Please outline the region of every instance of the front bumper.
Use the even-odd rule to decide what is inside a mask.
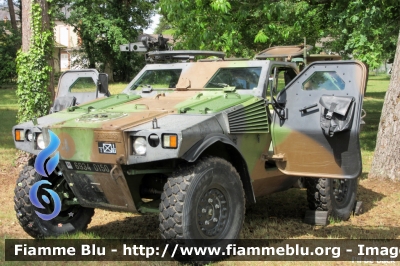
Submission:
[[[137,212],[133,199],[123,172],[121,168],[118,164],[109,164],[91,163],[68,161],[61,160],[58,166],[62,171],[69,186],[77,198],[80,205],[86,207],[106,209],[120,211],[133,212]]]

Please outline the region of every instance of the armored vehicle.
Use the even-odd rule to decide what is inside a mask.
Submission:
[[[95,208],[142,213],[159,212],[159,229],[163,239],[234,239],[238,237],[244,220],[246,205],[255,203],[258,197],[295,187],[307,186],[309,208],[328,211],[331,216],[344,220],[348,219],[355,205],[358,176],[362,170],[359,136],[363,96],[366,88],[367,70],[363,63],[355,61],[328,61],[314,62],[299,73],[296,63],[266,60],[266,55],[260,54],[253,60],[225,58],[224,53],[208,51],[177,51],[165,49],[146,53],[149,62],[120,94],[69,107],[61,111],[15,126],[12,130],[16,148],[37,155],[42,153],[51,158],[42,163],[44,168],[56,163],[54,172],[41,175],[34,169],[36,156],[24,167],[17,181],[15,192],[15,208],[19,222],[25,231],[33,237],[39,238],[84,230],[90,222]],[[55,191],[60,200],[59,214],[50,220],[41,219],[38,215],[52,213],[59,205],[49,191]],[[48,180],[35,190],[40,205],[33,205],[29,196],[31,187],[40,180]],[[140,44],[123,46],[127,50],[141,49]],[[53,146],[53,139],[59,139],[59,148],[48,151]]]

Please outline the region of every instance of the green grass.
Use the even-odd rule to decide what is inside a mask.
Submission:
[[[128,84],[129,83],[110,83],[109,86],[109,90],[111,94],[112,95],[121,93],[125,88]]]
[[[376,139],[382,107],[383,106],[385,94],[388,88],[390,80],[390,76],[384,75],[380,75],[374,76],[370,75],[368,81],[366,93],[364,99],[363,108],[367,113],[364,119],[366,123],[361,132],[360,136],[360,140],[363,163],[363,170],[364,176],[369,172],[372,161],[374,151],[376,143]]]
[[[11,129],[16,123],[16,117],[18,109],[17,99],[15,94],[16,90],[13,88],[9,88],[5,89],[0,89],[0,141],[0,169],[8,165],[13,164],[15,157],[16,151],[14,147],[14,143],[12,137]]]
[[[90,77],[80,77],[75,81],[73,85],[71,85],[70,90],[72,92],[95,92],[97,87],[92,78]]]
[[[161,33],[164,35],[172,35],[177,31],[174,29],[169,29],[164,31]]]

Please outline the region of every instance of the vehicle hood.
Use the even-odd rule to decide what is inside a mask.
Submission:
[[[155,118],[162,117],[169,114],[209,114],[216,113],[254,98],[252,95],[240,95],[233,92],[211,91],[177,91],[169,93],[160,93],[150,97],[143,97],[140,95],[133,95],[121,94],[96,100],[92,102],[77,106],[70,107],[60,112],[39,118],[37,127],[58,129],[63,127],[94,128],[106,130],[122,130],[148,122]],[[30,124],[33,125],[31,121],[20,125],[22,126]]]

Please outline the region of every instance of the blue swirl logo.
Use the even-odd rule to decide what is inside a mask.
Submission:
[[[58,148],[60,144],[60,141],[56,134],[49,130],[50,142],[48,146],[39,153],[35,161],[35,165],[34,165],[36,172],[44,177],[48,177],[56,168],[59,162],[59,154],[58,150],[53,157],[49,158]],[[56,217],[60,213],[61,209],[61,201],[59,196],[53,189],[42,188],[48,192],[51,197],[54,204],[54,209],[52,213],[48,214],[44,214],[39,212],[35,210],[35,213],[43,220],[50,220]],[[35,183],[32,187],[29,192],[29,198],[32,204],[36,207],[40,209],[46,209],[40,201],[39,202],[38,193],[39,187],[44,184],[51,185],[53,184],[47,180],[42,180]],[[50,200],[48,196],[42,194],[41,198],[46,204],[50,204]]]
[[[49,130],[50,140],[50,142],[48,146],[39,153],[36,159],[35,164],[34,166],[36,171],[41,175],[45,177],[48,177],[54,170],[58,164],[59,162],[59,154],[58,150],[57,152],[52,158],[48,159],[52,153],[56,151],[60,145],[60,141],[56,134]],[[46,162],[47,158],[48,160],[46,164]]]
[[[54,203],[54,211],[50,214],[44,214],[37,211],[34,212],[39,216],[37,217],[39,217],[44,220],[50,220],[54,218],[60,213],[61,209],[61,202],[60,198],[56,192],[50,189],[48,189],[44,188],[44,190],[48,192],[52,198]],[[42,180],[35,183],[30,190],[29,195],[30,200],[32,204],[36,207],[41,209],[45,209],[45,208],[40,202],[37,195],[39,188],[42,184],[46,184],[50,185],[52,184],[48,181],[46,180]],[[42,195],[42,199],[46,204],[50,204],[50,200],[46,195]]]

